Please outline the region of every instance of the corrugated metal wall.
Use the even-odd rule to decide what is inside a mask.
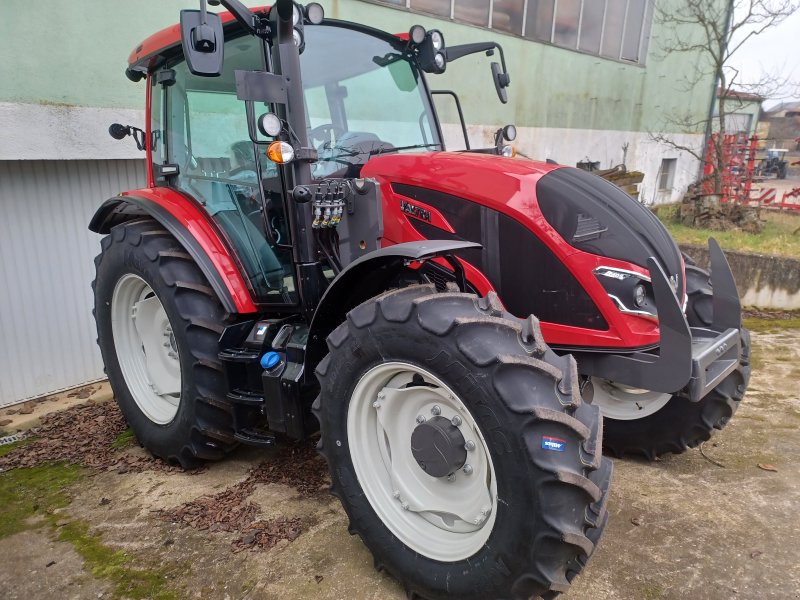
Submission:
[[[99,252],[99,236],[86,229],[92,214],[103,201],[123,190],[141,188],[145,183],[145,163],[139,160],[115,160],[111,161],[0,161],[0,406],[102,378],[103,367],[96,341],[95,325],[91,312],[93,304],[90,285],[94,275],[93,257]]]

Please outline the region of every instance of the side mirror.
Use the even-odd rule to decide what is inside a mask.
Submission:
[[[500,64],[492,61],[491,66],[492,75],[497,93],[500,100],[504,104],[508,102],[507,88],[510,83],[510,75],[507,73],[502,71]]]
[[[191,72],[195,75],[213,77],[221,75],[223,62],[224,37],[221,18],[218,14],[208,13],[206,9],[205,0],[201,0],[201,10],[191,10],[187,9],[180,12],[180,24],[182,45],[187,64]]]
[[[117,140],[121,140],[130,135],[134,138],[138,149],[143,152],[146,148],[145,143],[145,132],[139,128],[128,125],[128,126],[117,123],[110,124],[108,131],[110,136]]]

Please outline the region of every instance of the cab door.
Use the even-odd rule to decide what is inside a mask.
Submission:
[[[169,74],[160,78],[166,82],[154,90],[152,111],[154,138],[153,160],[176,166],[179,174],[168,178],[166,184],[188,195],[201,204],[224,233],[235,253],[257,303],[295,306],[298,301],[288,225],[286,221],[284,185],[277,165],[268,160],[262,147],[250,141],[244,102],[237,98],[234,71],[240,69],[253,70],[265,68],[263,43],[256,38],[248,36],[226,40],[224,70],[220,77],[193,76],[184,60],[168,64]]]

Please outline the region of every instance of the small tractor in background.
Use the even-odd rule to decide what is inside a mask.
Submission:
[[[789,163],[786,159],[788,150],[773,148],[767,150],[767,156],[762,158],[755,171],[755,176],[765,178],[785,179],[787,175]]]
[[[116,399],[140,443],[156,455],[187,467],[222,458],[240,443],[267,447],[320,434],[318,447],[330,466],[332,489],[350,518],[350,528],[413,596],[434,599],[550,598],[565,590],[592,554],[606,525],[611,463],[602,450],[656,456],[698,444],[731,419],[749,379],[748,334],[742,327],[737,290],[723,252],[710,241],[711,275],[686,261],[653,214],[612,184],[579,169],[512,158],[513,125],[499,129],[493,147],[446,152],[428,78],[469,53],[500,54],[490,65],[495,91],[505,103],[510,80],[500,46],[492,42],[447,47],[442,32],[416,26],[397,36],[364,25],[325,18],[321,5],[279,0],[270,8],[249,10],[237,0],[218,0],[229,12],[211,13],[202,0],[200,10],[182,10],[180,24],[158,32],[132,51],[126,75],[146,85],[146,129],[116,124],[109,131],[117,139],[131,134],[147,155],[148,185],[107,200],[92,218],[90,230],[104,235],[93,284],[99,345]]]

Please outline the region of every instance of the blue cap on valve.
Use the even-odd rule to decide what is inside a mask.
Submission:
[[[270,351],[263,355],[260,361],[261,366],[265,369],[270,369],[277,365],[281,360],[280,355],[276,352]]]

